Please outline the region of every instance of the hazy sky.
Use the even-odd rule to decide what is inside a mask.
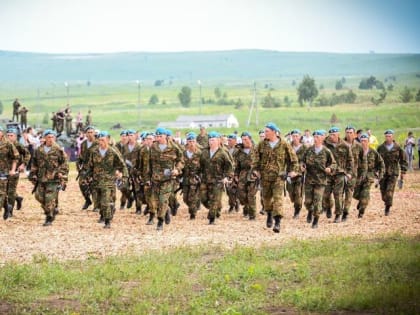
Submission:
[[[9,50],[60,53],[87,52],[154,51],[187,51],[249,49],[268,49],[282,51],[364,52],[411,52],[420,53],[420,0],[241,0],[117,0],[0,0],[0,50]]]

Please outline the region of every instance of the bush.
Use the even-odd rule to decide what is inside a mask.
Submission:
[[[420,101],[420,89],[419,89],[416,95],[416,96],[415,100],[418,101]]]
[[[45,125],[48,125],[49,123],[49,118],[48,113],[45,113],[43,117],[42,123]]]
[[[337,90],[341,90],[343,88],[343,84],[341,80],[339,81],[337,81],[335,85],[335,89]]]
[[[3,112],[3,104],[0,100],[0,116]]]
[[[407,103],[410,102],[413,96],[411,93],[410,89],[409,89],[406,85],[400,94],[401,98],[401,100],[403,103]]]
[[[148,104],[151,105],[155,105],[159,103],[159,99],[157,95],[155,94],[153,94],[150,98]]]

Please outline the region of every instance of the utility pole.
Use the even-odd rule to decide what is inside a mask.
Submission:
[[[138,93],[137,97],[138,113],[138,123],[140,127],[140,122],[141,118],[140,111],[141,95],[141,83],[138,79],[136,82],[137,83]]]
[[[258,110],[256,92],[256,83],[254,80],[253,87],[253,97],[251,105],[249,112],[247,123],[247,127],[251,126],[250,125],[252,114],[254,108],[255,106],[256,112],[256,121],[255,121],[257,128],[258,126]]]
[[[199,86],[199,113],[201,116],[202,112],[202,87],[201,80],[198,80],[197,82]]]

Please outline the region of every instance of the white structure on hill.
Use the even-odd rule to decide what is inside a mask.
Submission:
[[[208,128],[238,128],[239,124],[237,118],[232,114],[228,114],[224,115],[199,115],[195,116],[181,115],[175,121],[169,122],[160,122],[157,127],[172,128],[176,129],[181,128],[187,128],[191,129],[198,128],[202,126]]]

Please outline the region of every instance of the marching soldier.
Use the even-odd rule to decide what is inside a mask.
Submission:
[[[284,139],[279,137],[280,129],[273,123],[268,123],[265,127],[265,139],[258,144],[252,168],[256,176],[261,178],[262,194],[264,208],[267,213],[267,217],[266,226],[270,229],[273,225],[273,217],[275,221],[273,230],[276,234],[280,232],[280,225],[281,219],[284,215],[283,202],[283,198],[284,182],[287,177],[293,178],[297,176],[298,166],[298,159],[293,149]]]
[[[155,221],[153,221],[155,214],[150,213],[152,197],[151,188],[151,183],[150,162],[150,149],[153,144],[154,140],[154,135],[151,133],[145,133],[143,143],[140,150],[140,174],[143,185],[144,195],[146,206],[144,213],[145,215],[149,213],[150,216],[147,225],[153,225]]]
[[[232,212],[235,208],[236,213],[237,212],[239,211],[238,188],[238,183],[234,181],[233,181],[226,186],[226,191],[228,198],[229,208],[228,213]],[[227,144],[226,148],[232,160],[234,170],[236,166],[235,161],[236,155],[238,151],[237,142],[237,138],[235,134],[230,134],[227,138]]]
[[[7,131],[7,136],[9,140],[16,148],[19,154],[19,158],[17,164],[16,173],[13,175],[9,175],[8,182],[8,202],[11,207],[10,217],[13,215],[13,209],[16,200],[16,209],[19,210],[22,208],[23,197],[17,195],[16,190],[19,179],[19,173],[25,171],[28,163],[30,159],[30,154],[28,150],[17,140],[17,129],[13,128],[9,128]]]
[[[333,154],[337,165],[336,169],[330,174],[328,174],[323,199],[323,210],[326,211],[327,218],[331,218],[332,214],[331,208],[332,208],[331,194],[334,194],[335,208],[335,216],[334,223],[339,223],[341,220],[341,216],[343,212],[343,198],[346,183],[352,179],[353,165],[353,157],[350,149],[339,136],[339,128],[333,126],[329,131],[329,136],[325,139],[324,144]],[[343,216],[346,221],[347,213]]]
[[[255,156],[254,151],[254,146],[250,132],[242,132],[241,137],[242,143],[239,147],[237,152],[235,155],[235,161],[234,180],[237,184],[239,202],[243,205],[243,215],[251,220],[256,220],[256,196],[259,185],[259,180],[252,172],[252,160]]]
[[[32,164],[29,176],[29,178],[35,186],[34,188],[36,200],[40,203],[44,211],[46,218],[44,226],[50,226],[55,218],[55,216],[58,212],[57,208],[58,196],[60,190],[64,190],[67,181],[69,169],[66,154],[55,142],[56,132],[50,129],[46,129],[43,134],[45,141],[34,153]]]
[[[188,210],[190,215],[190,220],[194,220],[196,218],[196,214],[200,206],[200,185],[201,181],[200,174],[200,160],[202,152],[198,147],[196,140],[196,135],[193,131],[187,134],[186,140],[187,142],[186,149],[183,153],[184,161],[185,163],[182,174],[182,187],[183,199],[184,203],[188,206]]]
[[[302,206],[304,178],[304,173],[299,170],[296,177],[292,179],[288,178],[286,182],[286,188],[288,192],[291,201],[294,205],[294,214],[293,218],[297,219],[301,210]],[[293,129],[290,133],[292,140],[291,145],[298,158],[299,163],[302,163],[303,157],[306,151],[306,146],[301,143],[301,132],[297,129]]]
[[[380,188],[382,199],[385,205],[385,211],[384,209],[385,216],[388,216],[393,203],[393,197],[398,177],[400,175],[400,188],[401,188],[408,165],[405,152],[394,140],[394,130],[389,129],[384,132],[385,137],[385,141],[376,149],[383,159],[385,164],[385,172],[380,184]]]
[[[359,211],[358,218],[362,218],[368,205],[370,198],[370,190],[371,186],[375,181],[377,182],[382,181],[383,173],[384,175],[385,165],[383,160],[379,153],[374,149],[370,148],[369,139],[369,134],[363,133],[360,137],[361,144],[362,148],[363,157],[364,157],[363,163],[367,165],[364,168],[360,162],[359,164],[358,171],[357,184],[354,190],[354,198],[358,200],[357,208]]]
[[[336,164],[334,157],[330,150],[323,145],[325,134],[324,130],[317,130],[313,132],[314,141],[314,145],[307,149],[302,160],[301,168],[304,173],[305,171],[305,181],[304,185],[305,191],[305,206],[308,212],[307,217],[307,222],[312,224],[312,228],[317,228],[320,214],[322,209],[322,205],[325,187],[327,183],[327,176],[331,174],[335,170]]]
[[[13,103],[13,115],[12,120],[14,121],[16,116],[16,122],[19,122],[19,110],[21,105],[18,99],[16,98]]]
[[[200,196],[202,204],[209,210],[208,214],[209,224],[211,225],[215,224],[216,217],[220,215],[222,193],[231,178],[233,178],[233,168],[232,161],[227,152],[220,145],[220,136],[217,132],[213,131],[208,134],[208,148],[202,150],[202,153],[200,161],[201,175],[202,182],[200,188]]]
[[[121,192],[120,203],[120,210],[126,209],[125,208],[127,203],[127,208],[131,208],[132,204],[134,200],[128,187],[128,186],[124,187],[119,188]],[[122,157],[124,157],[126,153],[128,140],[127,130],[122,130],[120,133],[120,141],[118,141],[115,145]]]
[[[120,154],[116,149],[109,145],[109,134],[105,131],[101,131],[98,135],[98,144],[91,152],[87,166],[88,172],[92,174],[93,184],[96,194],[97,201],[100,212],[100,216],[99,223],[103,222],[105,223],[104,228],[110,228],[112,219],[115,211],[114,196],[115,198],[115,181],[116,177],[122,179],[122,185],[126,185],[128,182],[128,173],[127,168]]]

